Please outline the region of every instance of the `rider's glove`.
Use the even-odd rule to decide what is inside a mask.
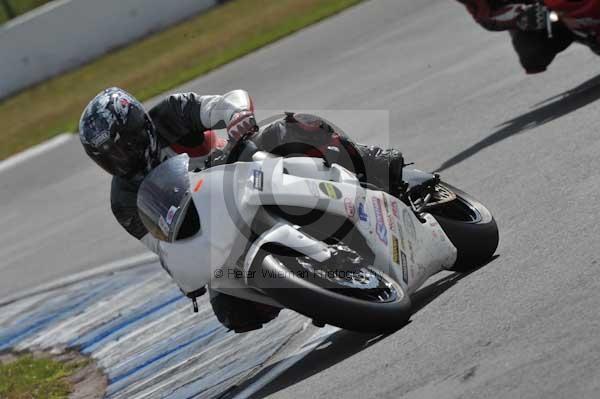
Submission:
[[[258,131],[258,126],[255,119],[254,113],[250,111],[242,111],[233,115],[232,119],[227,127],[228,137],[229,135],[229,141],[234,143],[238,141],[242,138],[253,134]]]
[[[516,24],[518,28],[523,31],[539,31],[547,29],[548,10],[542,3],[537,3],[532,5],[527,6],[525,10],[517,19]]]

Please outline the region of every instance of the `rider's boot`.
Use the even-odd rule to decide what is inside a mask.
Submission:
[[[403,193],[405,185],[402,178],[402,170],[405,165],[402,153],[396,149],[385,149],[375,146],[369,146],[354,144],[364,164],[364,172],[360,179],[372,184],[397,197]]]
[[[265,324],[277,317],[281,309],[267,305],[239,298],[224,294],[211,290],[210,293],[210,302],[217,318],[225,327],[238,333],[242,333],[260,329]]]

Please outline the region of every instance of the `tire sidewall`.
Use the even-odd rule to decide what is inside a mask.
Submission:
[[[438,222],[450,240],[457,250],[457,259],[454,265],[450,270],[461,272],[467,272],[481,266],[493,256],[499,244],[499,236],[497,224],[493,216],[487,207],[467,193],[447,183],[440,183],[456,194],[459,199],[466,202],[479,213],[480,219],[476,221],[463,221],[452,219],[432,213],[432,215]]]
[[[266,255],[260,263],[260,268],[256,271],[254,281],[255,288],[259,289],[288,308],[320,322],[355,331],[366,332],[383,332],[396,330],[404,326],[410,317],[411,301],[400,285],[390,277],[377,270],[377,273],[387,279],[402,296],[393,302],[385,303],[375,303],[346,296],[318,286],[290,272],[281,261],[272,255]],[[268,277],[275,275],[283,275],[286,277]]]

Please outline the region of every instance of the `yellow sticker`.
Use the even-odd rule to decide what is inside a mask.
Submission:
[[[341,199],[342,195],[341,191],[334,185],[331,183],[320,183],[319,186],[320,190],[331,199]]]
[[[401,263],[400,262],[399,246],[399,242],[397,238],[394,236],[392,236],[392,250],[393,262],[397,264]]]

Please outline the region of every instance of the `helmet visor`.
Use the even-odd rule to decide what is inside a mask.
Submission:
[[[87,153],[104,169],[109,173],[116,176],[127,178],[135,176],[137,174],[145,172],[150,163],[151,143],[148,132],[143,128],[138,134],[133,135],[129,135],[127,139],[121,138],[119,134],[102,144],[97,148],[90,148]]]

